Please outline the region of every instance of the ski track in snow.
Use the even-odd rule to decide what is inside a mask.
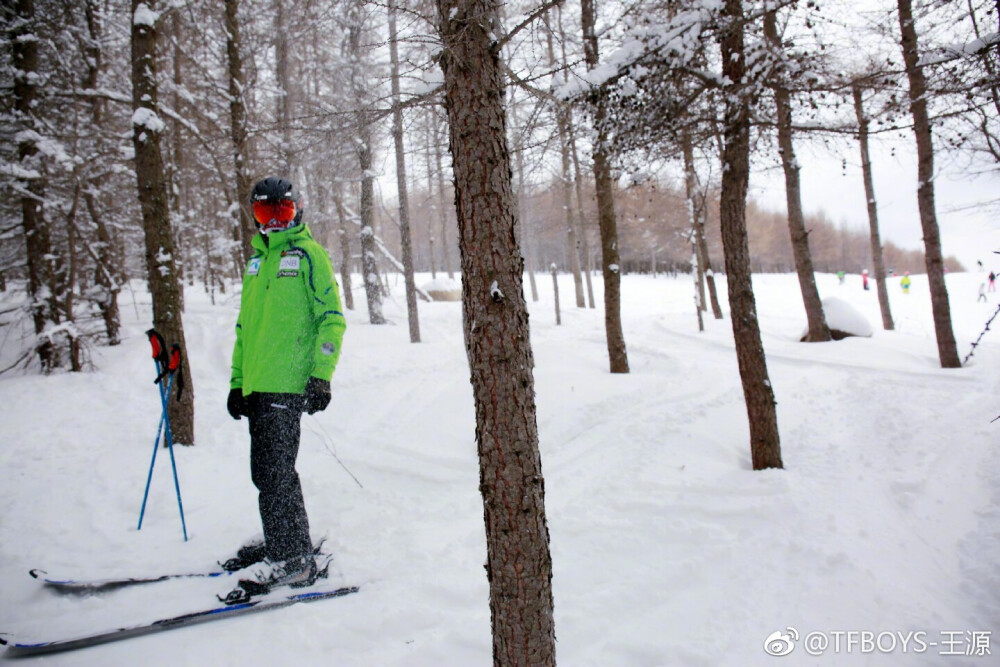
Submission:
[[[924,277],[916,275],[909,296],[889,285],[897,331],[881,331],[876,292],[820,273],[820,294],[847,300],[874,324],[874,337],[821,344],[798,343],[805,321],[795,275],[754,276],[763,340],[778,410],[785,470],[753,472],[730,322],[705,314],[705,332],[697,332],[688,277],[623,276],[623,316],[631,373],[609,375],[602,312],[562,306],[563,326],[555,327],[551,289],[540,279],[541,301],[530,303],[538,420],[551,542],[558,659],[563,665],[772,665],[761,645],[773,630],[966,631],[1000,630],[1000,578],[993,563],[1000,548],[1000,424],[989,421],[1000,413],[1000,342],[988,333],[968,368],[940,370]],[[329,411],[304,419],[299,468],[314,536],[326,536],[334,558],[329,584],[362,586],[361,594],[44,658],[47,665],[216,664],[489,665],[491,644],[474,413],[458,303],[420,303],[422,344],[409,344],[401,285],[383,307],[390,326],[370,326],[361,312],[352,312]],[[175,448],[190,542],[183,542],[168,454],[160,449],[142,531],[135,530],[160,408],[148,351],[149,294],[135,286],[136,306],[123,302],[124,340],[120,347],[94,349],[97,373],[0,376],[0,427],[0,629],[26,639],[48,639],[196,610],[233,585],[229,580],[181,580],[86,596],[59,595],[26,576],[38,566],[58,577],[95,577],[204,570],[261,530],[249,473],[246,421],[232,421],[224,410],[238,294],[217,295],[215,306],[202,291],[188,287],[185,328],[196,393],[196,447]],[[948,275],[954,327],[961,357],[997,304],[975,304],[979,275]],[[932,651],[906,664],[989,664],[989,659],[939,658]],[[868,664],[862,655],[826,655],[821,664]],[[572,277],[560,276],[562,295],[572,294]],[[15,353],[7,340],[0,359]]]

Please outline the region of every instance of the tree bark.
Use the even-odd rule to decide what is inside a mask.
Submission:
[[[443,51],[441,57],[454,172],[463,282],[463,326],[475,401],[481,489],[487,538],[487,575],[489,580],[494,665],[555,666],[555,639],[551,580],[552,572],[535,407],[532,354],[523,281],[524,262],[518,245],[516,213],[505,124],[503,81],[499,55],[492,47],[500,31],[499,0],[437,0]]]
[[[951,321],[949,298],[944,278],[944,268],[939,229],[936,213],[934,189],[934,173],[932,131],[928,116],[927,101],[928,90],[922,68],[919,64],[919,53],[918,40],[910,0],[897,0],[903,56],[909,84],[910,107],[916,141],[918,161],[918,181],[917,198],[925,248],[925,262],[930,290],[932,310],[941,368],[961,368]]]
[[[337,210],[339,226],[337,232],[340,239],[341,263],[341,290],[346,308],[354,311],[354,304],[351,271],[350,235],[347,230],[347,224],[343,201],[343,188],[342,183],[338,181],[334,195],[334,202]]]
[[[58,323],[57,292],[53,287],[52,250],[49,228],[43,213],[45,186],[43,167],[36,142],[37,131],[34,120],[37,91],[38,59],[38,40],[29,38],[33,33],[35,21],[34,0],[16,0],[17,22],[11,36],[13,65],[15,70],[13,90],[15,116],[22,131],[18,138],[18,162],[24,176],[19,180],[22,192],[20,199],[22,226],[25,237],[28,280],[27,287],[34,332],[38,336],[35,347],[42,370],[48,372],[59,365],[58,351],[50,339],[43,336],[50,323]]]
[[[750,427],[752,466],[754,470],[783,467],[773,391],[768,375],[765,356],[761,340],[754,293],[752,289],[750,258],[746,224],[746,198],[749,179],[750,131],[749,101],[745,87],[746,67],[744,49],[743,13],[741,0],[726,0],[723,15],[727,25],[722,34],[721,47],[723,77],[729,82],[723,88],[725,110],[720,213],[731,316],[739,367]]]
[[[584,210],[583,179],[575,138],[572,107],[568,107],[567,112],[567,136],[569,152],[572,161],[576,209],[578,226],[578,239],[583,263],[582,270],[585,280],[589,308],[596,308],[591,275],[591,258]],[[562,4],[556,5],[558,27],[560,35],[561,55],[561,63],[564,68],[569,68],[569,62],[566,51],[566,36],[562,20]]]
[[[874,191],[872,170],[869,152],[869,122],[863,108],[862,92],[859,86],[854,86],[852,90],[859,131],[858,131],[862,170],[870,230],[871,252],[876,287],[884,330],[893,330],[894,326],[890,308],[877,212],[877,205]]]
[[[448,275],[449,279],[454,279],[454,264],[452,260],[452,248],[450,240],[449,225],[446,202],[444,172],[440,138],[441,130],[438,115],[435,109],[430,109],[433,130],[435,161],[435,168],[437,179],[437,205],[441,235],[442,260],[444,269]]]
[[[525,151],[521,141],[521,134],[518,125],[518,111],[516,101],[512,93],[510,99],[510,110],[513,121],[512,135],[514,139],[515,167],[517,175],[517,188],[515,193],[517,210],[516,215],[518,222],[517,231],[523,255],[525,261],[532,301],[536,303],[539,299],[535,269],[536,255],[533,240],[533,235],[528,232],[528,216],[525,211],[526,190],[525,183],[524,155]]]
[[[348,30],[351,86],[355,105],[355,118],[357,137],[355,144],[359,165],[361,192],[359,210],[361,226],[360,236],[362,276],[371,324],[386,324],[382,309],[382,298],[377,261],[374,224],[374,179],[372,167],[371,126],[370,112],[365,94],[366,87],[362,63],[361,42],[363,14],[360,4],[356,1],[350,10],[350,23]]]
[[[158,115],[156,68],[156,37],[155,20],[145,22],[148,17],[155,16],[156,5],[154,0],[131,0],[132,17],[142,4],[151,11],[140,15],[143,20],[134,17],[131,25],[133,116],[132,125],[139,199],[142,213],[149,287],[152,295],[153,325],[169,344],[179,343],[184,352],[182,366],[187,388],[179,399],[169,401],[169,416],[175,444],[194,445],[193,379],[190,371],[182,321],[180,286],[175,266],[175,251],[169,215],[165,176],[160,146],[160,136],[164,126]]]
[[[785,178],[787,215],[794,261],[807,318],[808,330],[805,340],[809,342],[827,342],[832,340],[817,287],[802,206],[799,171],[800,167],[794,152],[792,121],[791,98],[789,91],[780,82],[772,84],[777,116],[777,127],[779,151]],[[780,53],[781,45],[777,30],[775,11],[765,13],[764,22],[765,35],[773,50]]]
[[[682,155],[684,164],[685,178],[685,194],[690,230],[690,235],[692,250],[692,273],[695,286],[695,294],[696,310],[699,332],[704,331],[702,312],[705,308],[705,293],[703,281],[704,274],[701,266],[697,224],[698,213],[695,199],[696,183],[697,179],[694,166],[692,141],[688,130],[684,129],[681,134]]]
[[[560,186],[563,207],[566,224],[567,246],[570,262],[570,269],[574,279],[576,303],[578,308],[585,308],[584,285],[580,259],[580,244],[577,225],[572,204],[572,178],[569,139],[569,104],[558,102],[555,111],[561,161]],[[543,17],[545,23],[549,65],[553,69],[559,67],[559,62],[556,58],[553,40],[553,30],[550,24],[548,11]],[[566,83],[567,77],[564,69],[561,82]]]
[[[275,14],[275,66],[276,82],[279,93],[277,107],[277,124],[282,140],[279,151],[283,172],[286,178],[294,178],[294,167],[292,131],[292,115],[293,105],[291,79],[291,64],[289,52],[288,35],[287,4],[285,0],[274,0]]]
[[[391,88],[393,103],[393,126],[392,130],[395,152],[398,197],[399,201],[399,223],[409,329],[411,343],[421,342],[413,263],[412,244],[411,240],[403,127],[403,122],[400,95],[398,45],[396,26],[396,0],[388,0],[388,18],[391,67]]]
[[[97,241],[94,255],[95,269],[94,280],[101,290],[101,294],[95,300],[102,317],[109,347],[120,344],[120,311],[117,297],[123,284],[120,255],[100,210],[95,193],[97,182],[92,177],[83,193],[84,202],[91,220],[95,224]],[[89,42],[85,48],[87,57],[87,73],[83,83],[83,89],[96,90],[103,61],[102,45],[102,27],[100,21],[100,11],[97,0],[87,0],[84,6]],[[97,97],[90,99],[90,121],[93,128],[101,128],[103,123],[102,103]]]
[[[593,152],[594,172],[602,252],[602,272],[604,281],[605,323],[611,373],[628,373],[629,369],[626,346],[621,322],[620,301],[620,263],[618,245],[617,225],[614,207],[612,176],[607,154],[606,102],[604,92],[599,89],[596,93],[594,116],[596,140]],[[596,0],[581,0],[581,7],[585,58],[588,70],[594,70],[599,64],[598,42],[595,30],[596,14]]]
[[[226,46],[228,69],[228,82],[231,136],[236,180],[237,223],[238,227],[236,236],[242,250],[241,259],[237,264],[241,273],[253,252],[251,240],[257,232],[250,210],[250,199],[252,186],[251,177],[248,170],[249,164],[247,117],[244,92],[245,88],[241,50],[242,42],[238,17],[240,0],[225,0],[225,26],[227,35]]]

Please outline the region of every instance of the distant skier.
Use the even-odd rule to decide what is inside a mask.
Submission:
[[[839,284],[843,285],[845,282],[845,272],[841,270],[837,272],[837,276],[838,278]]]
[[[986,289],[986,283],[981,283],[979,287],[979,291],[978,296],[977,303],[980,301],[987,302]]]
[[[908,294],[911,284],[911,280],[909,276],[909,272],[906,271],[900,281],[900,285],[904,294]]]
[[[307,586],[317,579],[317,570],[300,481],[295,466],[300,440],[300,422],[303,411],[312,414],[325,409],[331,401],[330,381],[338,360],[346,324],[330,258],[302,221],[302,198],[292,182],[271,176],[254,185],[250,204],[259,232],[251,239],[255,252],[246,267],[238,319],[227,410],[234,419],[249,417],[251,478],[259,493],[259,507],[265,540],[256,550],[241,549],[239,556],[251,562],[264,559],[247,574],[265,591],[275,586]]]
[[[863,288],[866,292],[869,290],[869,274],[867,269],[862,270],[862,276]]]
[[[991,271],[988,276],[989,285],[987,289],[991,292],[995,292],[996,288],[995,281],[997,276],[995,272]]]

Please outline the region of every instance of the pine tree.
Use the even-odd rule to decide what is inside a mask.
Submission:
[[[132,141],[135,151],[137,183],[144,227],[147,273],[153,308],[153,326],[169,344],[178,344],[186,351],[181,306],[181,287],[176,268],[175,250],[168,208],[167,191],[160,142],[165,125],[158,115],[158,85],[156,77],[156,24],[160,17],[154,1],[132,0],[132,70],[133,130]],[[185,353],[181,371],[186,379],[186,389],[178,400],[168,402],[174,443],[191,445],[195,443],[194,431],[193,380]]]
[[[454,170],[463,285],[463,323],[475,403],[480,473],[487,541],[487,576],[489,580],[494,665],[555,665],[555,642],[551,580],[552,572],[535,407],[532,355],[522,277],[524,266],[515,231],[517,221],[505,127],[503,77],[499,52],[493,46],[499,31],[499,0],[436,0],[443,50],[439,59],[445,74],[445,97]]]

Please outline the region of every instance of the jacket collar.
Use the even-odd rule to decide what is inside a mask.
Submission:
[[[302,223],[286,230],[269,234],[266,243],[263,236],[259,233],[255,234],[251,241],[253,247],[260,253],[265,254],[272,250],[283,249],[291,245],[296,242],[313,239],[311,232],[306,224]]]

